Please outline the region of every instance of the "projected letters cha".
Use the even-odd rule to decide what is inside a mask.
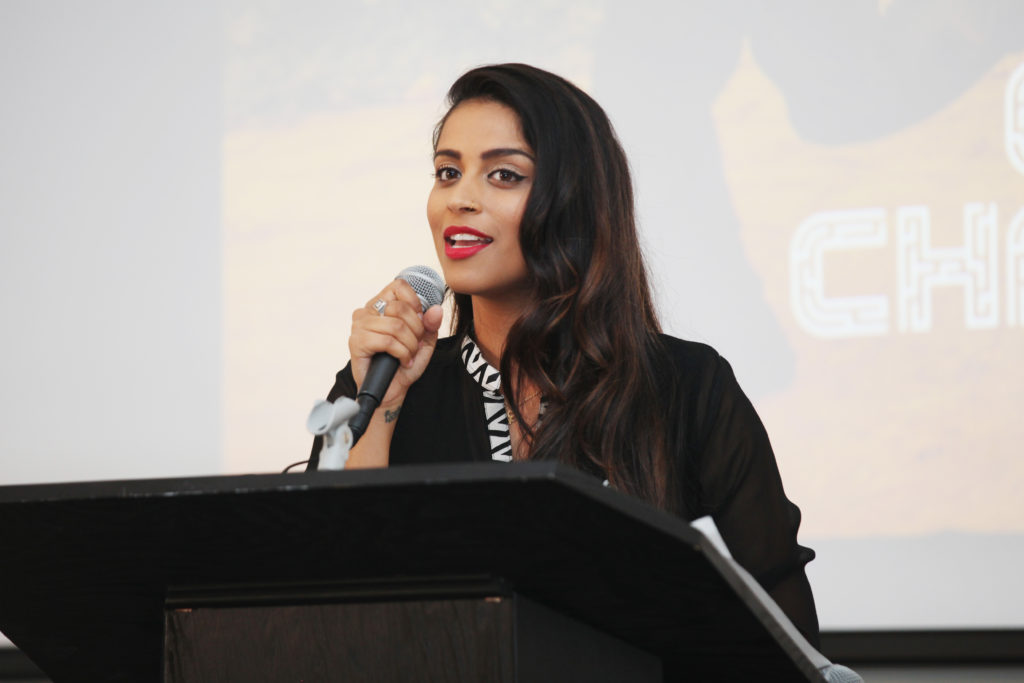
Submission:
[[[966,329],[991,329],[1000,325],[1000,261],[997,208],[994,204],[968,203],[964,208],[964,243],[958,246],[938,247],[931,246],[930,214],[926,206],[902,207],[895,211],[898,290],[896,296],[900,332],[928,332],[932,327],[932,292],[937,287],[956,286],[963,288],[965,304],[964,321]],[[790,303],[794,316],[803,329],[817,337],[840,338],[882,335],[891,331],[890,295],[869,293],[861,296],[835,297],[826,296],[824,258],[827,252],[885,247],[888,243],[887,217],[884,208],[817,213],[802,222],[790,244]],[[1004,241],[1006,304],[1005,324],[1024,327],[1024,207],[1010,222]]]
[[[1000,271],[1005,269],[1005,325],[1024,326],[1024,208],[1019,208],[1007,226],[1004,240],[999,237],[999,210],[994,203],[970,202],[963,207],[963,244],[956,246],[937,247],[932,245],[930,212],[927,206],[904,206],[895,210],[897,290],[895,294],[899,331],[920,333],[932,330],[932,292],[939,287],[961,287],[964,294],[964,324],[967,329],[991,329],[1000,326]],[[827,297],[825,289],[825,255],[830,252],[883,248],[887,246],[889,216],[884,208],[818,212],[802,222],[790,242],[790,306],[797,321],[806,332],[822,338],[845,338],[883,335],[891,332],[891,295],[880,293],[841,297]],[[1024,64],[1013,73],[1006,88],[1005,131],[1006,152],[1011,166],[1024,175]]]

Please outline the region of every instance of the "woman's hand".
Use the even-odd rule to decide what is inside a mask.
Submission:
[[[353,323],[349,346],[353,375],[357,386],[361,387],[373,356],[381,351],[399,360],[399,368],[381,403],[381,409],[398,409],[409,388],[423,373],[434,351],[442,318],[442,308],[436,305],[423,312],[419,298],[407,282],[400,279],[393,281],[363,307],[353,312]],[[384,302],[383,306],[375,305],[378,301]]]

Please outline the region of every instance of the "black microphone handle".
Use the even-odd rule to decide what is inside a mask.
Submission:
[[[368,370],[356,399],[360,411],[349,422],[349,427],[352,433],[354,445],[366,430],[374,412],[382,400],[399,366],[399,361],[382,351],[372,357]],[[404,280],[417,295],[424,312],[432,305],[442,304],[445,284],[441,277],[431,268],[424,266],[413,266],[403,270],[396,278]]]
[[[399,366],[399,360],[385,353],[378,353],[373,356],[368,370],[356,399],[360,410],[349,422],[353,437],[352,446],[356,443],[365,431],[374,412],[382,400]]]

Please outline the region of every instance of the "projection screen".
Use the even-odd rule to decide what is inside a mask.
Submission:
[[[0,187],[2,314],[0,484],[275,471],[309,454],[304,417],[346,361],[350,314],[404,266],[436,263],[423,212],[432,177],[430,138],[447,86],[467,67],[518,60],[556,71],[590,92],[610,114],[633,165],[644,242],[664,328],[674,335],[710,343],[730,361],[770,433],[788,493],[804,512],[801,540],[819,553],[809,568],[823,629],[1023,627],[1024,595],[1017,587],[1024,560],[1024,505],[1021,501],[1024,383],[1024,105],[1024,6],[1010,2],[687,2],[403,3],[404,2],[196,3],[171,9],[126,2],[69,3],[6,2],[0,6],[2,149]]]

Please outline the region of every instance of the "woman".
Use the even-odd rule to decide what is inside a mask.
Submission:
[[[460,460],[557,459],[607,480],[610,485],[689,519],[711,513],[736,559],[758,579],[813,644],[818,638],[817,618],[803,567],[814,555],[795,543],[800,511],[786,499],[767,435],[725,360],[709,347],[662,335],[650,295],[635,224],[632,189],[627,161],[605,113],[588,95],[558,76],[519,63],[476,68],[462,76],[449,90],[449,110],[436,129],[434,139],[435,183],[427,203],[428,220],[446,281],[455,298],[454,335],[438,341],[441,311],[437,305],[422,313],[418,298],[404,281],[394,280],[353,315],[349,365],[340,373],[329,397],[355,396],[375,352],[387,352],[402,364],[364,435],[350,453],[349,467]]]

